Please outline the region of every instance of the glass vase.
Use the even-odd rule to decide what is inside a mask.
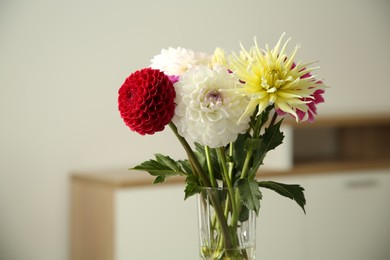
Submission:
[[[234,260],[250,260],[255,259],[256,247],[256,215],[254,211],[250,211],[241,203],[238,189],[234,188],[204,188],[198,195],[198,216],[199,230],[200,252],[200,259],[209,260],[221,260],[225,259]]]

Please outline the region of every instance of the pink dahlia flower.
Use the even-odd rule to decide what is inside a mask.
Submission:
[[[300,79],[304,79],[313,78],[313,85],[308,89],[315,89],[313,93],[308,97],[299,98],[300,100],[305,102],[305,104],[300,106],[295,109],[295,112],[297,117],[297,121],[303,121],[314,122],[314,116],[317,115],[317,104],[321,103],[325,101],[322,95],[326,92],[324,91],[325,86],[321,80],[315,81],[310,72],[308,72],[300,77]],[[278,108],[277,111],[278,115],[285,115],[286,113]],[[297,64],[293,63],[290,69],[294,69]],[[306,70],[304,67],[301,71]]]
[[[307,111],[305,112],[298,109],[297,110],[296,112],[299,118],[299,121],[302,121],[306,119],[307,121],[312,122],[314,121],[314,116],[317,115],[317,104],[324,102],[324,99],[322,95],[325,91],[322,89],[317,89],[311,96],[313,98],[305,98],[302,100],[309,102],[308,104],[307,102]]]

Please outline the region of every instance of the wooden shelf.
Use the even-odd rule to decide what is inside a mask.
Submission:
[[[348,115],[336,115],[318,116],[313,123],[307,122],[297,123],[291,119],[286,119],[285,122],[290,125],[291,125],[295,128],[305,128],[310,127],[308,128],[323,127],[349,127],[356,126],[361,127],[361,126],[384,125],[390,125],[390,113],[385,113],[381,113],[369,114],[362,114],[356,115],[358,114]]]
[[[387,137],[390,132],[390,115],[383,115],[378,115],[363,117],[347,117],[319,118],[314,124],[305,124],[305,128],[300,125],[293,126],[293,149],[292,154],[294,171],[309,168],[313,168],[317,170],[328,169],[341,169],[350,168],[354,169],[362,167],[388,166],[390,163],[390,138]]]
[[[71,175],[72,182],[85,183],[93,183],[97,185],[103,185],[112,188],[116,188],[137,187],[141,186],[152,185],[155,178],[146,172],[133,170],[128,170],[124,169],[122,170],[113,170],[86,172],[77,172]],[[179,176],[175,177],[168,178],[166,182],[158,184],[161,185],[168,185],[178,183],[184,183],[184,178]]]
[[[388,159],[357,161],[319,161],[311,162],[299,163],[289,170],[283,171],[274,171],[270,170],[264,171],[260,171],[258,174],[258,178],[281,177],[287,176],[306,175],[329,174],[352,173],[362,170],[390,169],[390,158]]]

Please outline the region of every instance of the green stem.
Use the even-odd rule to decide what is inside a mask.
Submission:
[[[218,186],[214,175],[214,171],[211,163],[210,148],[208,146],[204,146],[206,158],[206,160],[208,168],[209,176],[210,176],[211,186],[215,188]]]
[[[222,209],[221,203],[218,197],[214,192],[213,194],[213,190],[207,190],[212,204],[214,208],[219,224],[221,228],[224,239],[224,244],[226,248],[231,248],[231,242],[230,233],[228,225],[227,220],[223,212],[223,207]]]
[[[233,177],[234,166],[234,162],[233,162],[230,160],[228,164],[229,166],[229,176],[231,180]],[[233,158],[233,143],[230,143],[229,146],[229,157],[232,158]]]
[[[244,179],[246,176],[249,168],[249,164],[252,156],[253,150],[251,147],[247,152],[246,155],[243,167],[241,174],[240,179]]]
[[[260,136],[260,132],[266,121],[268,121],[268,117],[270,112],[273,107],[274,106],[269,106],[269,107],[265,109],[262,113],[256,116],[256,124],[254,125],[252,138],[257,140]],[[247,177],[251,160],[253,153],[253,149],[254,148],[250,147],[246,154],[246,155],[243,167],[240,178],[243,179]],[[275,120],[276,120],[275,113],[271,123]]]
[[[269,125],[269,127],[274,125],[277,117],[278,116],[276,112],[273,114],[273,116]]]
[[[226,163],[226,159],[224,149],[223,147],[218,147],[220,148],[216,148],[217,155],[222,169],[222,173],[224,178],[224,180],[228,186],[229,181],[230,183],[228,176],[228,169]]]
[[[194,169],[194,174],[198,174],[198,175],[202,182],[205,187],[211,187],[211,184],[203,170],[201,166],[192,149],[186,140],[180,135],[179,134],[175,125],[171,122],[168,124],[184,148],[191,163],[195,170]]]
[[[178,134],[177,127],[171,122],[168,124],[184,148],[190,161],[190,162],[194,169],[194,174],[197,173],[205,187],[211,187],[211,184],[205,174],[188,142],[183,137]],[[227,222],[227,220],[224,215],[220,200],[217,196],[211,192],[209,193],[211,202],[215,210],[224,238],[224,243],[226,248],[231,248],[231,241],[229,228]]]
[[[261,129],[264,124],[268,119],[269,110],[265,110],[262,114],[258,115],[257,118],[255,126],[253,130],[253,138],[259,138]],[[263,114],[264,113],[266,114]]]
[[[226,185],[227,185],[229,198],[232,208],[232,219],[236,219],[238,216],[238,211],[236,202],[235,198],[235,194],[233,188],[232,181],[229,176],[228,170],[226,164],[226,158],[224,152],[224,148],[222,147],[218,148],[217,149],[217,153],[220,163],[221,161],[223,175]]]

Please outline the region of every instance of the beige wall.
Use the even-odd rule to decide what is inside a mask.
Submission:
[[[68,177],[72,170],[125,168],[150,157],[155,152],[167,153],[175,157],[183,154],[180,147],[168,131],[150,137],[142,137],[127,130],[119,117],[116,106],[117,90],[128,74],[134,70],[149,65],[149,59],[163,48],[182,46],[211,53],[217,45],[228,50],[237,50],[240,41],[248,46],[256,34],[261,45],[268,43],[273,45],[283,32],[292,37],[292,43],[301,43],[302,47],[298,55],[303,61],[319,60],[322,68],[317,72],[331,88],[326,95],[327,102],[320,106],[320,113],[328,114],[377,112],[390,111],[388,74],[390,57],[388,49],[390,45],[390,4],[387,0],[331,1],[259,1],[177,1],[101,1],[1,0],[0,5],[0,220],[0,260],[66,260],[68,253]]]

